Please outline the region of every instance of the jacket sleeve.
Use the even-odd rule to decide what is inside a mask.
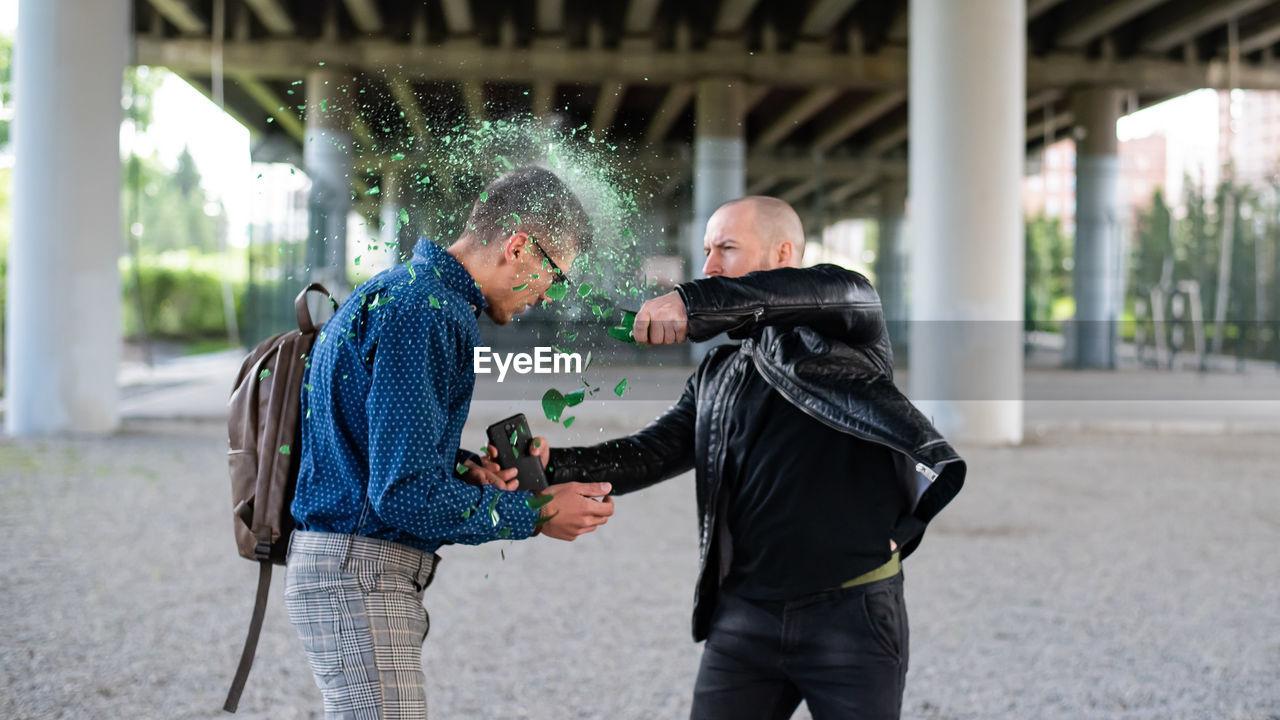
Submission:
[[[716,277],[704,278],[680,284],[676,288],[685,304],[688,315],[688,334],[691,340],[703,341],[723,332],[736,339],[747,337],[762,326],[792,327],[808,326],[825,336],[841,340],[854,347],[876,342],[885,331],[879,296],[868,280],[860,274],[831,264],[824,264],[808,268],[784,268],[750,273],[740,278]]]
[[[694,464],[696,397],[694,377],[687,382],[682,396],[675,405],[645,428],[634,435],[607,441],[590,447],[552,448],[548,471],[549,482],[609,482],[613,485],[612,493],[619,495],[639,490],[688,471]]]

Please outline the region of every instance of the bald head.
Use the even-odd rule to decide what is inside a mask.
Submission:
[[[799,267],[803,256],[804,238],[803,226],[797,213],[788,203],[777,198],[765,196],[747,196],[724,204],[709,218],[704,239],[704,249],[707,259],[702,271],[709,276],[721,275],[735,278],[749,272],[786,267]]]

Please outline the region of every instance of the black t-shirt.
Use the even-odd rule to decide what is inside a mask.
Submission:
[[[733,543],[733,560],[724,590],[755,600],[785,600],[831,588],[888,562],[890,532],[898,517],[908,509],[907,497],[896,479],[891,449],[831,428],[788,402],[748,364],[742,392],[728,421],[727,450],[722,477],[723,491],[729,491],[728,521]]]

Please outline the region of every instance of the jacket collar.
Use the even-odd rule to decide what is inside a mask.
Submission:
[[[419,239],[414,248],[413,261],[424,263],[438,270],[440,279],[445,286],[463,296],[474,308],[477,317],[487,306],[487,302],[475,280],[460,262],[444,249],[424,237]]]

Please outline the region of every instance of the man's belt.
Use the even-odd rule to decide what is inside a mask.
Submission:
[[[898,552],[894,552],[888,562],[870,571],[845,582],[840,585],[841,588],[850,588],[893,577],[901,571],[900,556]]]

